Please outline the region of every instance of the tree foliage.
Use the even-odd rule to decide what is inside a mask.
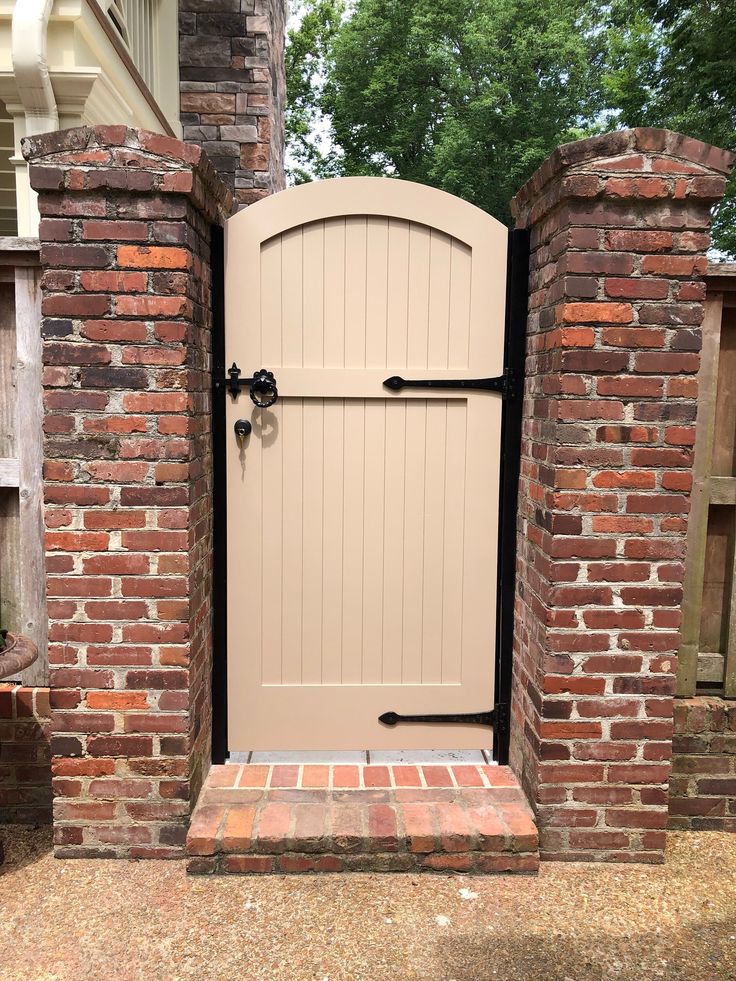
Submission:
[[[736,148],[736,2],[732,0],[635,0],[617,0],[610,10],[606,35],[606,67],[602,80],[604,103],[611,112],[609,125],[666,127],[723,147]],[[729,181],[727,194],[716,215],[713,228],[714,243],[725,253],[736,254],[736,178]]]
[[[285,54],[285,66],[287,97],[285,125],[290,177],[296,184],[315,178],[337,176],[340,172],[335,150],[327,144],[328,133],[321,106],[322,93],[327,65],[331,60],[331,50],[345,13],[345,0],[309,0],[299,6],[299,25],[289,30]]]
[[[625,126],[665,126],[725,147],[736,144],[736,72],[732,69],[736,42],[736,0],[616,0],[600,4],[580,0],[351,0],[303,0],[300,20],[290,33],[287,54],[288,113],[287,126],[293,180],[344,174],[388,174],[431,184],[456,194],[508,221],[508,200],[556,145],[587,134]],[[732,184],[715,222],[715,242],[725,251],[736,251],[736,185]]]

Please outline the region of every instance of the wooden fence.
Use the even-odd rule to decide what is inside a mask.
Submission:
[[[47,634],[43,535],[42,438],[43,423],[41,377],[42,370],[39,247],[36,239],[0,238],[0,627],[29,636],[39,646],[39,659],[17,679],[28,685],[45,685],[48,677]]]
[[[736,264],[710,265],[708,272],[701,367],[699,377],[699,397],[692,504],[688,529],[688,550],[683,608],[683,633],[678,673],[678,695],[692,695],[697,691],[721,694],[728,698],[736,698],[736,287]]]

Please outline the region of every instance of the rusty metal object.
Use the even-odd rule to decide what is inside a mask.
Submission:
[[[29,667],[38,658],[38,648],[30,639],[21,635],[15,635],[8,633],[6,639],[6,648],[0,652],[0,680],[15,675]]]

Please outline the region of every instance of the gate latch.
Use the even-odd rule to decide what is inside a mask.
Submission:
[[[227,384],[229,392],[236,400],[241,388],[248,386],[250,399],[257,407],[266,408],[274,404],[278,397],[277,383],[273,372],[262,368],[251,377],[241,378],[241,371],[234,361],[232,365],[227,372],[229,379]]]
[[[500,393],[503,398],[512,398],[516,395],[515,378],[514,373],[507,369],[502,375],[492,377],[476,379],[405,379],[400,376],[392,376],[383,381],[383,386],[393,391],[398,392],[405,388],[418,388],[491,391]]]

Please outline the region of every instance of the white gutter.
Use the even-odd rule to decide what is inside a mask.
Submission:
[[[18,150],[20,136],[32,136],[59,129],[58,111],[50,77],[47,59],[47,36],[49,19],[54,0],[16,0],[13,10],[11,34],[11,55],[18,98],[17,108],[23,112],[21,119],[14,111],[16,144],[16,156],[10,160],[16,167],[16,184],[18,215],[18,231],[20,235],[36,235],[39,221],[36,195],[29,185],[27,167]]]
[[[30,136],[58,129],[58,111],[47,64],[47,31],[53,0],[16,0],[12,19],[11,52],[14,73],[20,101],[25,109],[26,123],[26,135]]]

